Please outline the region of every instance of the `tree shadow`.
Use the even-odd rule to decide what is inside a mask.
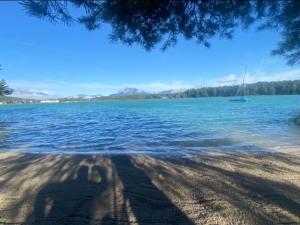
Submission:
[[[0,173],[0,218],[8,222],[23,221],[28,225],[60,225],[65,224],[83,225],[114,224],[118,225],[137,224],[206,224],[219,224],[218,221],[224,220],[224,224],[237,223],[245,220],[249,224],[270,224],[279,223],[298,224],[300,220],[300,199],[299,176],[291,177],[298,174],[300,157],[279,153],[253,155],[237,153],[225,153],[221,155],[203,155],[191,158],[140,156],[122,155],[106,157],[94,156],[58,156],[24,155],[0,158],[0,165],[2,169]],[[285,174],[291,178],[284,182]],[[21,211],[27,207],[28,211]]]
[[[154,185],[148,175],[133,164],[131,156],[123,155],[108,157],[102,165],[98,157],[92,158],[78,159],[77,166],[69,168],[74,172],[68,171],[68,176],[65,180],[57,179],[57,182],[47,183],[41,188],[35,196],[33,204],[33,210],[27,218],[24,224],[37,225],[67,225],[110,224],[123,225],[132,223],[141,225],[144,224],[180,224],[193,225],[194,223],[160,190]],[[56,171],[58,178],[63,177],[66,173],[65,169],[60,171]],[[98,181],[91,179],[91,174],[97,174]],[[45,171],[38,175],[42,177]],[[76,160],[71,157],[71,161]]]
[[[135,166],[132,162],[130,157],[126,155],[111,157],[111,161],[112,161],[116,170],[118,176],[122,183],[124,187],[123,192],[124,196],[129,202],[134,215],[138,224],[178,224],[193,225],[194,223],[175,205],[170,200],[165,194],[154,185],[148,175],[140,169]]]
[[[84,225],[92,223],[93,215],[94,200],[106,190],[107,186],[107,177],[106,170],[98,166],[93,165],[92,167],[84,166],[79,167],[75,179],[70,178],[63,182],[59,182],[50,184],[41,189],[37,195],[34,205],[34,209],[31,217],[29,218],[27,223],[34,225],[62,225],[73,224]],[[98,182],[90,180],[91,174],[98,174],[100,181]]]
[[[198,188],[204,187],[220,196],[221,196],[237,208],[241,210],[245,210],[251,214],[264,224],[274,224],[276,221],[276,216],[270,212],[274,209],[285,211],[299,220],[300,210],[300,203],[299,201],[300,191],[299,187],[290,183],[286,183],[279,180],[273,180],[267,179],[258,175],[225,169],[215,163],[219,160],[224,160],[224,156],[206,156],[205,161],[188,159],[168,159],[164,161],[172,164],[175,168],[186,167],[203,174],[207,173],[214,177],[215,181],[211,182],[200,181]],[[236,157],[230,164],[239,167],[239,168],[254,169],[268,173],[280,173],[281,170],[271,167],[270,169],[264,170],[259,163],[254,163],[249,160],[244,159],[244,161]],[[276,161],[286,163],[288,160],[287,155],[280,153],[278,154],[273,154],[271,158]],[[266,205],[270,205],[273,209],[258,211],[252,203],[259,202],[267,207]],[[290,218],[283,214],[280,219],[285,221],[281,223],[292,224],[296,224]],[[297,163],[296,160],[291,160],[290,163]],[[265,158],[271,157],[270,155],[266,155]],[[158,172],[161,169],[155,168]],[[177,182],[180,182],[179,176],[178,178]]]

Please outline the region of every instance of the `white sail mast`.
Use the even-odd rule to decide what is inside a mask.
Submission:
[[[241,90],[242,87],[242,96],[246,95],[245,94],[245,81],[247,69],[247,65],[248,65],[246,62],[245,67],[243,78],[242,83],[238,88],[236,94],[237,97],[238,95]]]

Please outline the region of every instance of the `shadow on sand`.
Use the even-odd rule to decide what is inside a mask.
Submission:
[[[93,201],[107,188],[106,171],[97,166],[93,166],[91,171],[89,171],[89,167],[85,166],[81,166],[78,171],[75,179],[69,179],[63,182],[52,183],[44,187],[37,195],[34,205],[33,218],[31,224],[37,225],[46,224],[52,225],[55,224],[90,224],[92,220]],[[101,182],[97,182],[89,180],[89,172],[93,174],[98,173],[101,178]]]
[[[39,225],[63,225],[110,224],[129,224],[130,221],[136,224],[181,224],[190,225],[195,224],[171,202],[166,195],[153,184],[148,176],[134,165],[129,156],[124,156],[110,157],[110,159],[119,181],[122,185],[122,200],[120,204],[114,200],[107,204],[99,201],[99,199],[104,192],[112,190],[116,193],[116,177],[108,178],[107,169],[97,165],[80,166],[75,175],[62,182],[50,183],[40,190],[36,197],[33,213],[27,220],[26,224]],[[104,216],[101,212],[102,218],[95,218],[98,209],[108,212]],[[98,182],[91,179],[91,173],[98,178]],[[112,180],[112,185],[108,189],[108,179]],[[128,219],[129,209],[132,214],[132,218]],[[111,207],[114,212],[109,212]],[[112,203],[112,207],[106,206]]]
[[[136,167],[132,162],[129,156],[119,156],[111,158],[111,159],[116,169],[118,175],[124,187],[123,193],[125,198],[130,202],[131,208],[138,224],[181,224],[190,225],[194,224],[189,218],[172,203],[166,195],[153,184],[151,180],[146,173]]]
[[[153,224],[186,225],[200,224],[300,224],[300,154],[292,155],[281,153],[248,154],[236,153],[227,153],[220,155],[204,155],[190,159],[185,158],[167,158],[144,156],[132,156],[124,155],[108,157],[90,156],[55,156],[20,154],[0,158],[0,223],[6,224],[11,223],[33,225],[83,225],[114,224],[118,225],[135,224],[146,225]]]

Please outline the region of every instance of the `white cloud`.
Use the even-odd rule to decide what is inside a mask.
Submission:
[[[241,78],[235,74],[230,74],[226,76],[218,79],[215,81],[215,85],[218,86],[235,85],[240,84],[241,82]]]
[[[247,76],[247,79],[249,83],[252,83],[262,81],[276,81],[289,80],[293,80],[300,79],[300,69],[293,69],[295,70],[290,70],[278,72],[279,73],[270,74],[266,74],[262,72],[258,73],[260,74],[255,74]]]
[[[270,81],[272,81],[295,80],[300,79],[300,69],[296,69],[292,70],[287,70],[272,74],[267,74],[260,70],[259,72],[251,73],[247,73],[245,78],[245,82],[248,83],[252,83],[265,81],[269,82]],[[241,84],[243,77],[243,75],[230,74],[225,76],[224,76],[210,82],[212,87],[213,86],[220,86],[233,85],[237,85]]]

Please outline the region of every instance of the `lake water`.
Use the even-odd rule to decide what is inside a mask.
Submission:
[[[251,102],[229,102],[227,98],[209,98],[187,99],[104,101],[88,103],[43,104],[21,105],[0,105],[0,151],[12,151],[38,153],[92,153],[103,154],[126,153],[151,154],[178,154],[187,155],[213,151],[269,151],[288,148],[300,148],[300,128],[294,125],[292,120],[300,111],[300,96],[262,96],[258,97],[251,97]]]

